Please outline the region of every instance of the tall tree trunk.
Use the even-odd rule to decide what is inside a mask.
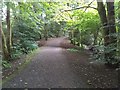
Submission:
[[[118,25],[118,47],[117,45],[118,49],[118,57],[120,57],[120,35],[119,37],[120,33],[120,22]],[[118,3],[118,20],[120,20],[120,0]]]
[[[5,60],[9,60],[9,55],[7,46],[6,42],[6,38],[4,33],[2,29],[2,23],[0,26],[0,30],[2,37],[2,51],[3,59]]]
[[[0,14],[0,52],[2,52],[2,36],[1,32],[2,28],[2,24],[1,20],[2,16]],[[0,12],[1,14],[1,10]]]
[[[2,28],[2,23],[0,21],[0,55],[3,55],[2,54],[2,36],[1,32]],[[1,16],[0,18],[1,20]],[[0,57],[1,59],[1,56]]]
[[[102,0],[97,0],[97,5],[98,5],[97,9],[98,7],[98,12],[100,17],[103,29],[104,36],[103,34],[104,40],[104,46],[107,47],[108,46],[110,41],[109,36],[109,31],[107,18],[106,13],[105,7]],[[110,53],[105,53],[105,56],[104,56],[106,60],[108,60],[110,55],[108,54]],[[106,51],[106,48],[103,50]]]
[[[6,17],[7,29],[8,32],[6,38],[7,36],[7,41],[6,39],[7,43],[7,46],[9,54],[9,58],[10,58],[11,52],[11,37],[12,33],[11,33],[10,20],[10,2],[7,2],[7,16]]]
[[[117,39],[116,36],[113,35],[116,34],[116,30],[115,21],[115,16],[114,5],[114,0],[112,0],[113,2],[109,2],[109,0],[107,0],[106,4],[107,2],[107,10],[108,18],[108,22],[110,37],[109,35],[110,40],[110,44],[114,45],[111,47],[115,49],[113,50],[111,50],[109,54],[110,54],[110,62],[113,60],[115,60],[116,52],[117,43]]]
[[[9,55],[6,42],[6,38],[4,33],[2,29],[2,19],[0,22],[0,52],[1,50],[0,54],[2,55],[2,59],[4,60],[8,60],[9,59]],[[0,20],[2,16],[0,14]]]
[[[104,45],[105,47],[104,51],[108,50],[109,49],[113,49],[109,51],[111,52],[105,52],[105,60],[107,61],[107,65],[111,65],[112,63],[113,62],[114,62],[116,54],[117,40],[118,39],[114,36],[112,35],[116,34],[115,18],[114,4],[114,0],[111,1],[113,2],[109,2],[109,0],[106,1],[107,7],[107,16],[106,13],[105,7],[102,0],[97,0],[98,8],[98,12],[103,26],[104,38]],[[113,48],[108,48],[111,46],[111,44],[115,45],[111,47]]]

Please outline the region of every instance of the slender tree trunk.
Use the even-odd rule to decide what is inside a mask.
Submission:
[[[7,29],[8,32],[6,38],[7,36],[6,42],[7,40],[7,46],[9,54],[9,59],[11,54],[11,49],[12,43],[11,45],[12,41],[11,43],[11,37],[12,33],[11,33],[10,20],[10,2],[7,2],[7,16],[6,17]]]
[[[1,32],[2,28],[2,23],[0,21],[0,55],[3,55],[2,54],[2,36]],[[0,16],[0,18],[1,18],[1,17]],[[0,57],[1,59],[1,56]]]
[[[5,60],[9,60],[9,55],[7,46],[6,42],[6,38],[4,33],[2,29],[2,23],[0,26],[0,30],[2,37],[2,51],[3,59]]]
[[[48,39],[48,33],[47,28],[48,30],[47,24],[45,22],[44,29],[44,35],[46,42]]]
[[[72,30],[72,40],[74,41],[72,41],[75,46],[75,32],[76,31]]]
[[[118,29],[118,47],[117,45],[118,49],[119,53],[118,51],[118,57],[120,57],[120,35],[119,37],[120,33],[120,24],[119,22]],[[118,3],[118,18],[120,21],[120,0]]]
[[[0,20],[0,50],[2,55],[2,59],[5,60],[9,60],[9,55],[7,46],[6,39],[5,35],[2,29],[2,22]],[[0,14],[0,18],[1,20],[1,16]]]
[[[1,34],[2,26],[2,22],[0,20],[0,52],[2,52],[2,32]],[[1,15],[0,18],[1,20]]]
[[[97,30],[98,31],[93,32],[94,40],[93,44],[96,45],[97,45],[97,40],[99,31],[99,27]]]

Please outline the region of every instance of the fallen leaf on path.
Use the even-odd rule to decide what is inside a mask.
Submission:
[[[29,83],[25,82],[25,86],[26,85]]]
[[[87,82],[90,86],[92,84],[90,80],[87,80]]]

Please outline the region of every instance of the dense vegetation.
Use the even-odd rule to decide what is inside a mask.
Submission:
[[[20,57],[21,55],[30,53],[32,51],[37,48],[38,48],[36,41],[43,39],[47,40],[50,37],[55,37],[66,36],[70,39],[72,44],[79,46],[81,48],[88,48],[93,51],[92,52],[92,56],[91,54],[92,59],[104,61],[107,65],[118,65],[120,61],[120,2],[109,2],[103,3],[103,2],[99,0],[96,2],[97,1],[89,2],[71,2],[73,1],[61,3],[55,2],[7,2],[3,3],[3,10],[2,25],[1,23],[0,28],[2,35],[2,40],[3,62],[3,66],[6,67],[6,63],[16,59]]]

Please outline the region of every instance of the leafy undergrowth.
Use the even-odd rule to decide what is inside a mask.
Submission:
[[[4,60],[4,62],[2,59],[2,64],[3,68],[11,68],[11,67],[10,63]]]

